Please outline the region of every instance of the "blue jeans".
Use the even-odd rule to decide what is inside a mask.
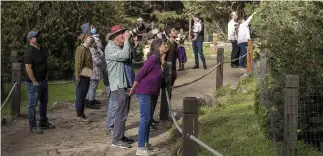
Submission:
[[[151,115],[151,111],[152,99],[151,95],[136,94],[137,97],[139,101],[140,107],[140,123],[138,133],[138,147],[141,148],[145,147],[145,143],[149,143],[150,122]]]
[[[75,105],[76,107],[77,117],[81,117],[85,116],[84,112],[85,104],[85,99],[88,92],[89,87],[90,83],[90,78],[80,77],[80,81],[78,85],[76,82],[75,76],[73,73],[73,79],[74,83],[76,86],[76,100]]]
[[[198,39],[192,42],[193,50],[195,58],[195,65],[199,65],[199,60],[198,56],[199,54],[202,61],[203,65],[206,65],[205,56],[204,58],[203,49],[203,45],[202,40]]]
[[[244,43],[240,43],[238,44],[240,52],[240,57],[246,54],[247,52],[247,44],[249,43],[246,42],[242,42]],[[246,56],[243,57],[239,59],[241,60],[239,60],[240,62],[239,66],[242,67],[246,67],[245,64],[246,60]]]
[[[127,82],[128,88],[132,87],[133,83],[134,83],[135,75],[134,70],[132,66],[132,63],[130,63],[126,62],[124,67],[127,80]],[[131,59],[130,61],[132,61]]]
[[[33,83],[29,82],[27,82],[25,83],[28,91],[28,116],[30,128],[32,128],[37,127],[36,116],[36,108],[39,100],[40,102],[39,108],[40,122],[46,123],[47,121],[47,114],[48,94],[48,82],[46,81],[41,81],[38,86],[33,85]]]
[[[86,99],[90,101],[93,101],[95,98],[96,91],[99,83],[99,80],[93,79],[92,80],[91,78],[90,83],[87,95],[86,94]]]
[[[112,96],[110,88],[110,86],[106,86],[106,90],[108,94],[109,101],[107,115],[107,128],[108,130],[111,129],[113,130],[114,128],[115,115],[116,109],[116,101],[114,97],[115,96]]]

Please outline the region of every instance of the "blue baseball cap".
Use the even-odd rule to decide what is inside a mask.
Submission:
[[[38,31],[31,31],[29,32],[28,32],[27,36],[27,40],[31,39],[31,38],[36,36],[38,33]]]

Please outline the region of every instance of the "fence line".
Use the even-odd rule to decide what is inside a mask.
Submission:
[[[228,63],[241,59],[241,58],[246,56],[250,53],[248,51],[245,55],[241,56],[238,58],[232,60],[226,61],[223,63]]]
[[[174,88],[179,88],[185,86],[186,86],[195,82],[196,82],[201,79],[208,75],[217,68],[220,64],[219,62],[217,65],[216,65],[209,71],[200,77],[190,82],[185,83],[171,87]]]
[[[9,98],[11,95],[14,89],[18,84],[19,83],[15,82],[12,88],[7,97],[1,106],[1,110],[2,109],[9,99]]]

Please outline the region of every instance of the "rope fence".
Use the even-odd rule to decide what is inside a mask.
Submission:
[[[223,62],[226,63],[230,63],[234,61],[236,61],[242,58],[243,57],[247,56],[249,53],[248,51],[245,55],[241,56],[238,58],[231,60]]]
[[[19,83],[15,82],[7,97],[1,106],[1,110],[7,102],[11,96],[14,89],[18,84]]]

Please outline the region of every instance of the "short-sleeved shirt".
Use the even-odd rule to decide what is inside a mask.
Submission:
[[[47,56],[46,51],[42,48],[38,49],[33,46],[29,45],[26,50],[24,56],[24,64],[31,64],[32,66],[32,68],[35,78],[38,82],[41,81],[45,80],[47,76]],[[26,75],[26,80],[27,82],[31,82],[31,80],[28,75],[27,77]]]

